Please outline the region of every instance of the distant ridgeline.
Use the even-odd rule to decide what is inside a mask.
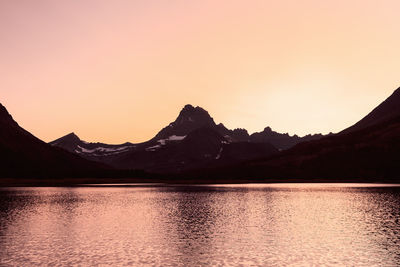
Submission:
[[[222,124],[216,124],[211,116],[203,108],[187,105],[182,109],[176,120],[164,128],[149,141],[135,144],[129,142],[118,145],[85,142],[73,133],[67,135],[48,144],[38,139],[18,125],[4,107],[0,103],[0,150],[1,160],[0,177],[50,177],[54,178],[63,177],[118,176],[123,169],[125,175],[164,175],[165,182],[170,181],[168,177],[174,177],[174,181],[193,181],[197,182],[208,181],[230,182],[241,181],[259,182],[286,181],[353,181],[400,182],[400,89],[397,89],[392,95],[359,122],[337,134],[330,134],[326,136],[319,134],[301,137],[278,133],[267,127],[261,132],[249,135],[245,129],[228,129]]]
[[[194,107],[187,104],[181,111],[175,121],[164,128],[149,141],[137,144],[127,143],[116,145],[111,145],[100,143],[89,143],[81,140],[73,132],[50,143],[51,145],[63,148],[84,158],[105,163],[119,169],[142,169],[153,172],[160,172],[177,173],[195,169],[229,165],[243,161],[250,160],[271,155],[281,150],[287,149],[303,141],[319,139],[324,136],[319,134],[300,137],[296,135],[292,136],[275,132],[268,127],[262,132],[249,135],[246,129],[228,129],[222,124],[216,124],[208,112],[200,107]]]

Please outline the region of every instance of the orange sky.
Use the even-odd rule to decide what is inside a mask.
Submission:
[[[274,130],[302,135],[309,133],[338,131],[356,122],[400,86],[400,0],[323,1],[319,0],[291,1],[284,0],[266,1],[203,0],[199,1],[149,0],[143,1],[125,0],[80,0],[60,1],[0,0],[0,101],[23,127],[45,141],[49,141],[73,131],[85,140],[113,143],[144,141],[154,136],[156,132],[175,119],[182,107],[188,103],[201,106],[210,112],[217,123],[222,122],[229,128],[243,127],[254,133],[270,125]]]

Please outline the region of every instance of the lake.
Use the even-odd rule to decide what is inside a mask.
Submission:
[[[396,186],[359,184],[282,184],[248,185],[235,185],[168,186],[162,185],[113,185],[73,187],[21,188],[0,188],[0,266],[56,265],[95,265],[116,266],[135,265],[174,266],[243,265],[286,266],[318,265],[361,266],[400,266],[400,188]]]

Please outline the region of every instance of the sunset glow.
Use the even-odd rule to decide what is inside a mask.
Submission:
[[[359,120],[400,86],[400,27],[398,27],[399,1],[340,0],[336,1],[307,0],[301,1],[123,1],[90,0],[80,1],[16,1],[6,0],[0,2],[0,101],[23,127],[42,140],[50,141],[73,131],[84,140],[114,143],[146,141],[151,138],[162,128],[175,119],[182,107],[188,103],[205,108],[217,123],[222,122],[229,128],[246,128],[251,132],[263,130],[266,125],[277,131],[301,135],[320,132],[324,133],[340,131]]]

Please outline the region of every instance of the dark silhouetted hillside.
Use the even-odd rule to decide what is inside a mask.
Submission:
[[[67,175],[78,175],[105,168],[104,166],[83,159],[62,149],[51,146],[35,137],[31,134],[19,126],[13,119],[4,106],[0,104],[0,160],[1,164],[0,173],[0,177],[35,177]]]
[[[399,88],[395,93],[375,109],[369,115],[353,126],[338,134],[312,141],[301,143],[288,150],[272,156],[266,157],[228,168],[216,169],[207,173],[202,174],[206,176],[225,177],[231,179],[247,178],[253,181],[333,181],[338,182],[342,181],[375,182],[400,182],[400,135],[399,92]]]
[[[400,116],[400,88],[396,89],[392,95],[383,102],[361,120],[354,125],[344,130],[342,133],[347,133],[356,131],[364,128],[391,120],[396,118]]]

